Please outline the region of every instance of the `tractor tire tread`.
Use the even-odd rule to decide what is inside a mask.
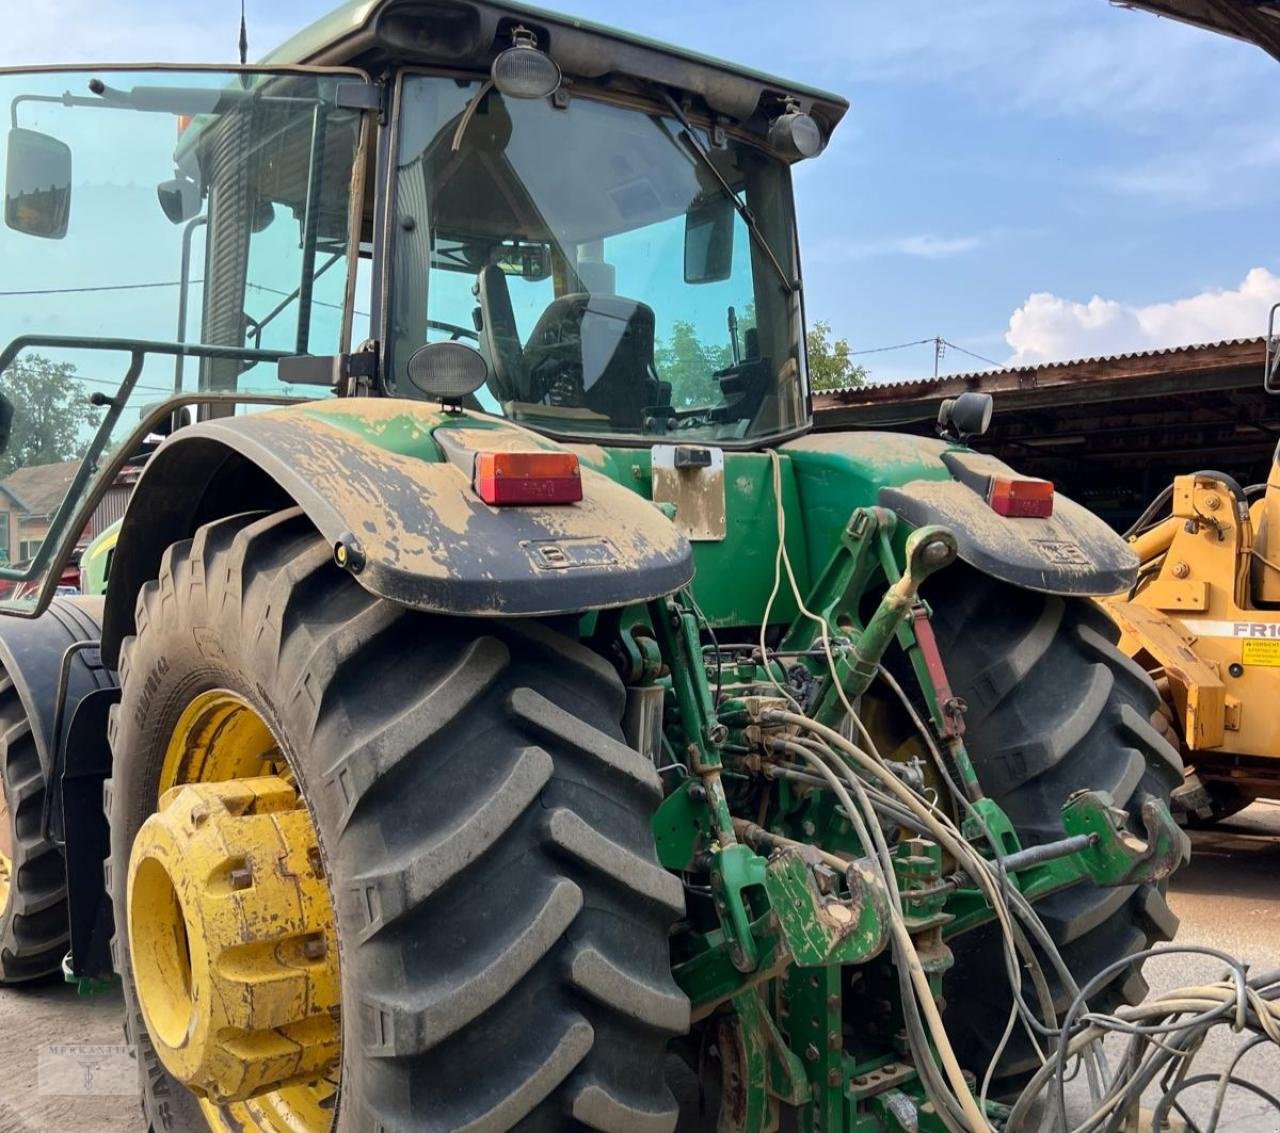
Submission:
[[[126,715],[161,653],[192,637],[189,625],[208,626],[226,660],[200,660],[221,680],[240,670],[295,755],[290,759],[315,819],[344,944],[342,962],[345,1058],[339,1130],[596,1130],[671,1133],[678,1111],[663,1074],[667,1042],[689,1028],[689,1006],[669,970],[668,932],[684,910],[682,885],[658,864],[650,824],[662,794],[654,768],[621,741],[624,691],[611,665],[574,640],[532,621],[472,621],[421,614],[373,596],[333,563],[328,547],[299,510],[240,515],[209,524],[166,554],[158,579],[139,593],[139,632],[122,647],[127,672],[112,742],[137,747],[136,726]],[[126,785],[119,768],[106,797],[116,815],[135,811],[136,778]],[[123,827],[114,844],[117,915],[128,856]],[[145,1066],[148,1044],[126,972],[125,989]],[[115,949],[127,969],[127,939]]]
[[[0,984],[22,983],[58,972],[69,945],[66,869],[60,849],[40,837],[46,785],[33,733],[14,681],[6,676],[0,684],[0,773],[6,793],[12,850],[8,901],[0,914]]]

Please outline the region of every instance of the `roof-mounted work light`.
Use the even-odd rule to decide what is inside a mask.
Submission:
[[[494,60],[491,69],[491,77],[494,85],[504,96],[521,99],[539,99],[549,97],[560,87],[562,77],[560,67],[547,54],[538,48],[536,34],[520,25],[512,31],[513,45],[500,53]]]

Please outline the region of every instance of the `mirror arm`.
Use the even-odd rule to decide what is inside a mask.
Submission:
[[[18,337],[9,342],[0,353],[0,377],[22,350],[33,348],[80,350],[97,350],[132,354],[136,351],[145,354],[277,363],[288,356],[287,352],[274,350],[255,350],[242,347],[109,337],[27,334]]]
[[[53,104],[69,107],[79,106],[92,107],[99,107],[103,105],[100,99],[72,95],[69,91],[60,96],[25,94],[15,96],[11,101],[11,124],[13,128],[19,128],[18,117],[18,105],[23,102],[31,102]]]
[[[677,102],[666,89],[655,88],[683,130],[683,136],[706,169],[710,171],[744,222],[752,239],[769,260],[776,271],[786,291],[790,294],[800,293],[801,287],[800,282],[788,276],[759,227],[754,214],[733,190],[729,183],[715,164],[706,148],[696,134],[687,116]]]
[[[195,230],[208,224],[208,216],[197,216],[185,225],[182,236],[181,267],[178,301],[177,330],[176,343],[186,343],[187,322],[190,292],[190,267],[192,242]],[[175,393],[181,392],[185,365],[185,354],[178,354],[175,360],[174,389]]]

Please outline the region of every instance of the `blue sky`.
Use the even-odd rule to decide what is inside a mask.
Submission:
[[[1252,47],[1096,0],[825,0],[781,6],[770,0],[649,0],[644,6],[614,0],[561,0],[566,10],[836,90],[854,105],[825,155],[797,170],[810,319],[826,319],[860,351],[937,335],[997,362],[1048,360],[1261,333],[1269,304],[1280,299],[1280,265],[1269,230],[1271,183],[1280,171],[1280,135],[1270,110],[1280,66]],[[21,26],[10,25],[0,46],[0,65],[87,60],[225,60],[234,57],[238,17],[235,0],[27,0]],[[331,6],[328,0],[249,0],[251,53],[256,56]],[[876,379],[923,377],[933,370],[931,345],[865,356]],[[984,368],[975,358],[949,350],[942,372]]]

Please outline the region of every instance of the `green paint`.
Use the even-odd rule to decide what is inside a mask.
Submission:
[[[666,868],[677,872],[690,870],[698,853],[707,848],[712,840],[711,826],[704,802],[705,789],[695,780],[691,778],[685,780],[663,800],[652,821],[659,861]]]
[[[101,532],[86,548],[81,556],[79,566],[81,579],[80,590],[83,595],[102,595],[106,593],[109,569],[120,531],[122,521],[116,521]]]
[[[1177,826],[1163,801],[1151,799],[1144,803],[1142,816],[1148,826],[1148,838],[1136,839],[1125,826],[1125,812],[1116,808],[1112,797],[1105,791],[1081,791],[1074,794],[1063,807],[1063,826],[1067,835],[1089,835],[1094,844],[1074,856],[1097,886],[1135,885],[1166,877],[1189,853],[1189,837]]]
[[[759,625],[773,588],[777,550],[777,516],[771,460],[765,453],[725,453],[726,538],[722,541],[693,543],[695,574],[693,592],[701,610],[715,629]],[[651,453],[649,449],[574,447],[583,463],[647,499],[652,499]],[[802,505],[789,459],[781,459],[782,498],[786,515],[786,544],[802,593],[810,589],[810,561]],[[799,614],[794,598],[784,576],[770,611],[770,625],[787,625]]]
[[[359,400],[343,400],[328,402],[313,402],[279,411],[281,413],[307,418],[353,434],[366,442],[389,452],[434,463],[443,459],[443,454],[431,435],[435,428],[460,419],[420,402],[404,402],[404,413],[389,416],[384,411],[367,415],[351,411],[353,405],[359,407]],[[472,421],[467,419],[467,426],[472,427]]]
[[[886,906],[872,899],[864,892],[862,902],[845,900],[819,892],[814,872],[798,849],[783,849],[770,857],[764,876],[764,890],[779,921],[782,934],[795,965],[800,968],[863,963],[879,953],[887,942]]]

